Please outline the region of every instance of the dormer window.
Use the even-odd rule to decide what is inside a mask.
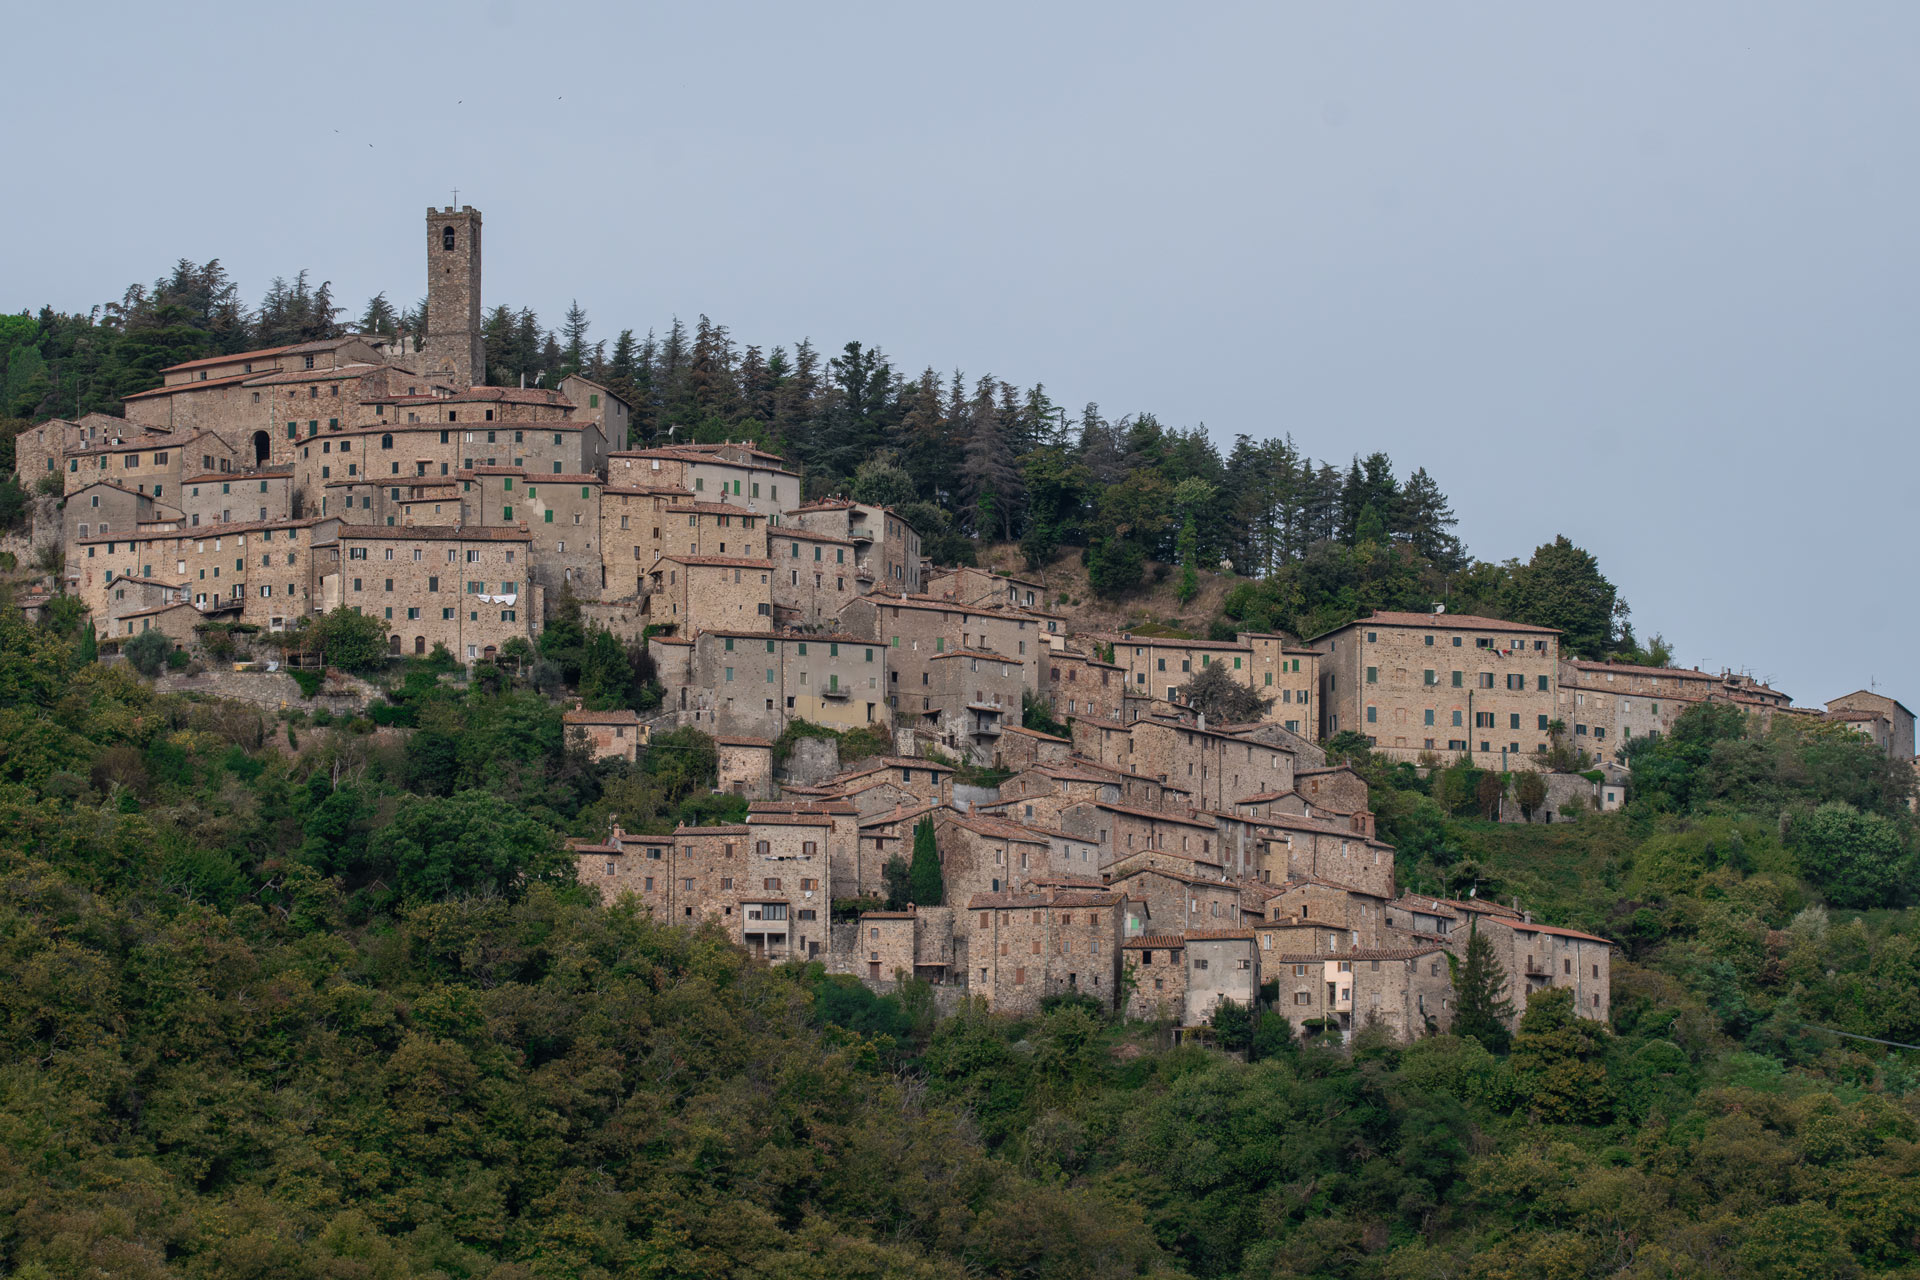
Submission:
[[[303,357],[303,368],[309,370],[315,368],[315,357],[312,355],[307,355]]]
[[[443,228],[442,235],[442,243],[443,251],[451,251],[455,249],[456,241],[455,228],[450,225]]]

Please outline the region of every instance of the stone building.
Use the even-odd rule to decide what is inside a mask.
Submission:
[[[1114,889],[1143,901],[1156,930],[1190,935],[1194,930],[1236,928],[1242,923],[1239,886],[1216,875],[1196,874],[1197,864],[1164,855],[1153,857],[1137,856],[1113,868],[1107,881]]]
[[[1186,938],[1179,934],[1153,934],[1126,938],[1121,944],[1127,991],[1125,1013],[1128,1019],[1185,1024],[1187,1015],[1187,969],[1185,957]]]
[[[1228,928],[1200,928],[1187,930],[1185,951],[1187,967],[1185,1025],[1196,1026],[1209,1023],[1220,1004],[1228,1000],[1250,1010],[1257,1006],[1261,982],[1260,957],[1252,930]]]
[[[837,629],[844,606],[860,593],[854,542],[790,525],[766,531],[766,555],[774,564],[773,594],[776,618],[783,627],[819,627]]]
[[[863,911],[858,918],[858,946],[860,971],[871,981],[893,980],[896,975],[914,976],[916,960],[916,911]]]
[[[1142,719],[1117,728],[1103,725],[1079,744],[1083,750],[1090,749],[1101,762],[1130,769],[1184,790],[1196,807],[1225,810],[1247,794],[1294,789],[1294,756],[1292,750],[1248,737],[1237,736],[1192,725]]]
[[[1111,775],[1084,769],[1078,761],[1071,760],[1066,763],[1035,765],[1008,779],[998,788],[998,803],[987,807],[996,813],[1030,825],[1056,826],[1062,810],[1072,805],[1088,802],[1118,803],[1124,798],[1119,780]]]
[[[781,458],[745,444],[687,444],[617,452],[608,457],[608,478],[611,486],[648,488],[666,486],[682,488],[704,501],[726,501],[775,518],[783,509],[783,503],[800,497],[800,477],[785,468]]]
[[[209,472],[183,477],[177,505],[188,527],[216,524],[284,520],[292,517],[292,473],[289,469],[226,472]]]
[[[646,745],[649,729],[632,709],[599,711],[575,708],[563,713],[564,729],[570,741],[580,741],[596,759],[620,758],[632,763],[637,759],[638,750]]]
[[[794,719],[842,730],[887,722],[882,699],[889,653],[877,644],[846,635],[731,628],[722,624],[693,635],[690,672],[678,688],[667,684],[681,711],[706,711],[720,732],[776,739]],[[696,572],[753,574],[751,568],[695,565]],[[715,583],[711,590],[730,589],[731,583]]]
[[[1729,703],[1764,716],[1790,704],[1790,697],[1745,676],[1729,672],[1714,675],[1700,670],[1644,667],[1627,664],[1564,659],[1560,664],[1557,718],[1570,744],[1599,762],[1613,761],[1635,738],[1657,737],[1670,732],[1674,721],[1691,706],[1708,701]]]
[[[1114,663],[1125,670],[1125,683],[1132,692],[1150,698],[1180,703],[1179,690],[1214,664],[1220,664],[1239,683],[1271,702],[1262,719],[1311,735],[1317,731],[1314,703],[1319,652],[1278,633],[1242,633],[1233,641],[1207,641],[1183,638],[1139,636],[1129,632],[1095,637],[1110,647]]]
[[[1040,582],[970,566],[961,566],[938,571],[925,579],[924,594],[930,597],[968,605],[996,604],[1016,609],[1045,608],[1047,591]]]
[[[1507,994],[1514,1006],[1512,1025],[1516,1031],[1527,1000],[1536,991],[1555,985],[1572,988],[1576,1010],[1583,1017],[1602,1022],[1610,1020],[1610,965],[1612,944],[1604,938],[1574,930],[1542,925],[1506,913],[1475,912],[1471,928],[1457,925],[1446,934],[1447,947],[1463,958],[1473,929],[1487,935],[1507,980]]]
[[[1262,905],[1266,922],[1321,926],[1343,937],[1349,947],[1377,947],[1385,944],[1387,921],[1393,915],[1384,898],[1353,885],[1301,876],[1270,887]]]
[[[674,832],[675,862],[668,868],[669,918],[690,920],[716,918],[731,938],[756,956],[772,960],[814,957],[826,948],[831,896],[827,836],[833,824],[829,817],[793,814],[751,815],[746,825],[680,828]]]
[[[1403,1041],[1445,1031],[1451,1022],[1451,972],[1444,949],[1437,944],[1276,955],[1268,973],[1279,981],[1278,1010],[1292,1022],[1298,1034],[1331,1034],[1343,1040],[1372,1021],[1384,1026]]]
[[[845,540],[857,549],[853,575],[862,593],[881,591],[912,597],[921,591],[920,535],[894,510],[833,497],[786,510],[781,521],[782,528],[798,528]]]
[[[631,424],[631,405],[606,386],[574,373],[562,378],[557,387],[561,396],[575,408],[571,420],[594,423],[608,452],[628,449]]]
[[[648,569],[649,591],[643,606],[653,622],[687,631],[725,628],[765,633],[772,631],[771,562],[763,558],[677,555],[666,555]]]
[[[360,526],[334,522],[332,538],[316,544],[318,608],[324,612],[343,606],[383,618],[389,625],[389,647],[394,654],[427,655],[438,644],[462,662],[491,661],[510,638],[532,639],[539,633],[544,591],[530,580],[530,536],[524,528]]]
[[[1001,736],[994,750],[994,767],[1004,770],[1021,770],[1043,763],[1062,764],[1072,755],[1073,745],[1072,740],[1026,728],[1022,723],[1007,723],[1002,726]]]
[[[570,846],[576,857],[576,877],[584,884],[591,885],[607,903],[632,892],[659,919],[693,923],[694,914],[691,902],[683,902],[680,909],[674,909],[672,872],[676,850],[674,836],[646,836],[624,832],[615,822],[606,841],[598,843],[573,842]]]
[[[276,629],[309,610],[314,586],[316,543],[335,537],[338,521],[319,520],[252,523],[190,529],[176,519],[143,523],[129,534],[116,533],[79,540],[71,551],[67,569],[68,584],[92,615],[97,636],[111,639],[113,614],[162,602],[148,598],[130,607],[126,594],[128,579],[142,579],[177,590],[200,611],[246,610],[248,621]]]
[[[140,525],[153,523],[162,514],[179,517],[177,509],[160,506],[152,495],[128,488],[109,480],[97,480],[67,493],[62,509],[62,545],[70,550],[89,538],[104,538],[116,533],[124,537],[134,534]]]
[[[1126,669],[1070,647],[1050,652],[1045,659],[1048,668],[1047,695],[1050,713],[1057,719],[1062,718],[1069,724],[1081,718],[1117,724],[1123,720],[1127,677]]]
[[[1093,891],[1053,891],[1037,894],[1011,892],[975,894],[967,903],[965,927],[969,992],[984,997],[994,1011],[1022,1015],[1036,1012],[1043,997],[1078,992],[1112,1006],[1117,997],[1125,899],[1121,893]]]
[[[1080,802],[1061,809],[1056,822],[1060,829],[1095,842],[1101,847],[1106,864],[1117,862],[1134,852],[1155,849],[1213,860],[1218,852],[1219,832],[1215,821],[1188,813],[1147,809],[1098,801]]]
[[[1481,767],[1505,770],[1541,767],[1558,707],[1559,636],[1555,630],[1506,621],[1462,615],[1381,612],[1320,637],[1315,644],[1322,652],[1322,737],[1349,730],[1364,734],[1379,753],[1392,761],[1414,761],[1428,753],[1441,760],[1467,759]]]
[[[427,326],[421,353],[423,368],[462,388],[485,382],[486,372],[481,320],[482,217],[472,206],[428,211],[427,228],[429,257]]]
[[[980,763],[991,762],[1005,728],[1019,723],[1022,712],[1022,695],[1030,683],[1026,671],[1028,664],[1016,658],[987,650],[952,649],[930,656],[919,668],[920,686],[893,683],[897,701],[893,703],[897,721],[913,726],[916,735]]]
[[[718,760],[717,767],[717,787],[721,791],[758,800],[771,799],[773,790],[773,743],[769,739],[744,735],[715,735]]]
[[[647,592],[647,572],[662,555],[677,552],[691,553],[695,530],[674,522],[668,513],[668,508],[691,498],[691,491],[677,486],[643,486],[610,483],[602,488],[600,545],[601,563],[599,598],[607,600],[644,596]]]
[[[898,682],[903,704],[918,684],[925,663],[951,649],[986,651],[1021,660],[1027,692],[1044,699],[1044,664],[1035,661],[1046,647],[1041,620],[1018,612],[890,595],[870,595],[849,602],[842,611],[842,625],[848,632],[873,638],[890,647],[892,668],[901,673]]]
[[[1826,704],[1830,718],[1847,724],[1863,734],[1896,760],[1912,760],[1915,753],[1915,716],[1897,700],[1870,690],[1860,690],[1832,700]]]
[[[1277,813],[1255,820],[1253,846],[1253,873],[1264,882],[1279,883],[1302,878],[1322,879],[1352,886],[1383,901],[1394,896],[1394,849],[1355,827],[1352,821],[1342,824]]]
[[[827,878],[835,897],[849,897],[879,892],[880,880],[878,867],[867,867],[862,861],[860,845],[860,811],[854,806],[837,797],[810,797],[750,802],[750,821],[776,821],[784,817],[819,820],[810,823],[824,842],[827,859]]]
[[[1046,834],[1000,818],[944,810],[935,812],[935,834],[948,901],[963,902],[982,894],[998,894],[1024,890],[1031,880],[1050,877],[1056,872],[1052,864],[1052,845]]]

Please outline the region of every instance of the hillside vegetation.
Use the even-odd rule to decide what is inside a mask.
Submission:
[[[1276,1015],[1223,1019],[1217,1048],[1163,1046],[1158,1027],[1123,1026],[1071,999],[1021,1022],[972,1011],[937,1019],[924,988],[883,998],[805,967],[761,968],[712,932],[663,928],[626,906],[603,907],[574,883],[561,838],[603,831],[608,811],[665,822],[704,802],[710,759],[679,750],[638,768],[569,755],[555,702],[505,681],[395,688],[416,729],[267,721],[251,709],[156,694],[126,667],[83,662],[74,634],[28,627],[9,609],[0,618],[0,1163],[0,1270],[25,1277],[1082,1276],[1904,1276],[1920,1261],[1920,1076],[1902,1055],[1814,1028],[1896,1039],[1920,1036],[1920,955],[1902,905],[1913,886],[1903,778],[1857,742],[1788,724],[1768,734],[1737,716],[1703,716],[1635,768],[1648,781],[1630,811],[1547,828],[1494,827],[1471,818],[1475,780],[1384,769],[1363,758],[1413,884],[1526,897],[1558,919],[1623,937],[1612,1030],[1577,1019],[1562,999],[1535,1000],[1510,1048],[1443,1036],[1402,1048],[1363,1031],[1352,1055],[1292,1040]]]

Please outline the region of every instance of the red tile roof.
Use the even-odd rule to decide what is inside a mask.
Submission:
[[[1391,611],[1381,611],[1346,625],[1352,627],[1368,624],[1388,626],[1402,626],[1443,630],[1482,631],[1505,631],[1547,635],[1559,635],[1559,629],[1473,615],[1437,614]],[[1338,631],[1348,628],[1334,628]]]

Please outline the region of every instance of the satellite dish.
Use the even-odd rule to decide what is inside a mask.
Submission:
[[[1443,603],[1436,603],[1433,608],[1433,612],[1436,614],[1444,614],[1446,611],[1446,605]]]

